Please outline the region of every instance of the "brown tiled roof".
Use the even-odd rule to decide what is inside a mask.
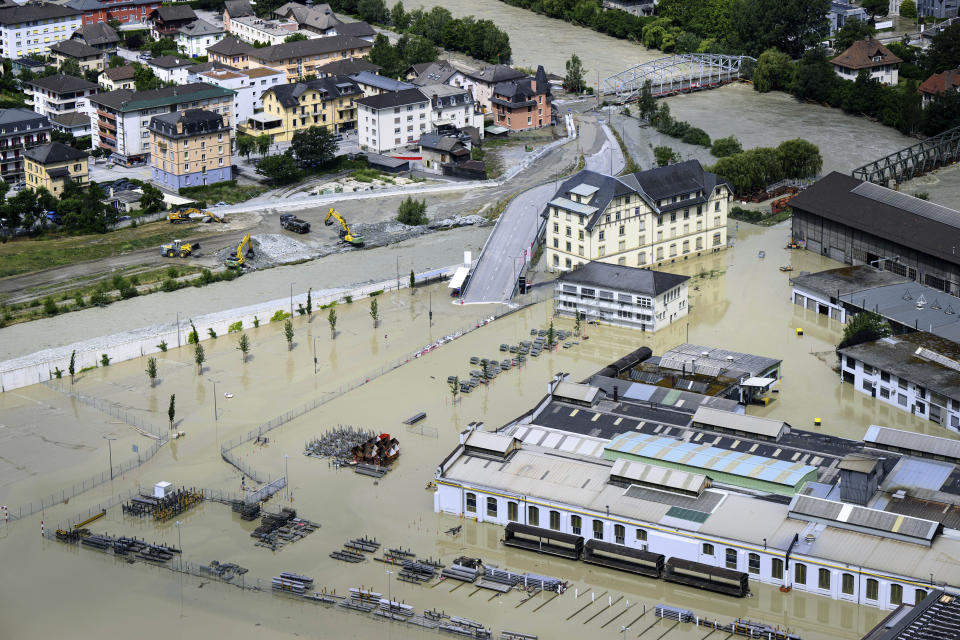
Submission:
[[[870,37],[853,43],[848,49],[832,60],[833,64],[849,69],[867,69],[883,65],[896,64],[902,61],[878,41]],[[879,62],[872,59],[878,56],[882,57]]]
[[[946,71],[932,75],[919,86],[918,90],[922,93],[930,95],[938,95],[949,90],[960,91],[960,68]]]

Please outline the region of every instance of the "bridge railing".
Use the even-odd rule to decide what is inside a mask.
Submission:
[[[604,79],[601,84],[601,92],[606,95],[616,95],[619,100],[627,100],[637,96],[647,81],[651,82],[653,92],[655,96],[691,89],[707,88],[740,78],[744,62],[757,62],[753,57],[722,54],[681,54],[653,60],[636,66]]]

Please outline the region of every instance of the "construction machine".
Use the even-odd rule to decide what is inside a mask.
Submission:
[[[254,254],[250,234],[246,234],[238,244],[235,254],[227,257],[224,263],[228,268],[238,268],[244,265],[245,257],[252,257]]]
[[[202,211],[203,216],[202,221],[205,223],[215,222],[220,223],[226,223],[227,221],[225,217],[221,216],[216,213],[212,211]]]
[[[309,233],[311,227],[310,223],[303,220],[292,214],[280,214],[280,222],[281,228],[290,231],[301,234]]]
[[[176,257],[186,258],[192,256],[194,251],[200,248],[199,242],[185,242],[181,240],[175,240],[172,242],[161,245],[161,254],[165,257],[171,258]]]
[[[365,244],[363,236],[353,235],[345,220],[334,208],[330,208],[324,221],[325,225],[329,226],[334,224],[333,219],[340,223],[341,227],[339,231],[339,236],[342,241],[357,247],[361,247]]]

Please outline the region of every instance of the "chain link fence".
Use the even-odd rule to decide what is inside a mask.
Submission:
[[[80,393],[69,388],[61,378],[42,383],[46,386],[97,410],[132,426],[145,435],[154,437],[159,440],[164,441],[168,439],[169,435],[166,430],[157,427],[142,416],[135,413],[120,404]]]

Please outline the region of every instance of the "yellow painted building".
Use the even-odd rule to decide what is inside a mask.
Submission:
[[[246,54],[252,66],[263,66],[285,71],[287,75],[287,82],[294,82],[311,75],[319,75],[321,67],[332,62],[352,58],[361,58],[369,53],[372,47],[370,42],[351,36],[331,36],[321,38],[285,43],[250,51]]]
[[[547,206],[546,250],[548,264],[553,271],[566,271],[591,260],[636,267],[659,266],[724,249],[727,242],[727,214],[732,192],[728,184],[717,176],[704,170],[698,161],[693,160],[647,171],[614,177],[584,170],[564,182]]]
[[[357,108],[355,101],[364,95],[356,82],[344,76],[273,86],[266,90],[262,97],[264,108],[262,112],[255,114],[245,123],[238,126],[238,133],[256,136],[268,134],[273,142],[290,142],[294,133],[315,126],[325,127],[333,133],[356,128]]]
[[[149,127],[151,146],[150,158],[152,169],[153,182],[172,190],[176,190],[183,187],[207,185],[232,179],[232,144],[230,130],[221,115],[204,109],[191,109],[181,112],[175,112],[152,117]]]
[[[58,142],[53,142],[24,150],[26,186],[32,189],[45,188],[52,194],[58,197],[62,194],[67,183],[72,182],[85,186],[88,184],[88,154]]]

